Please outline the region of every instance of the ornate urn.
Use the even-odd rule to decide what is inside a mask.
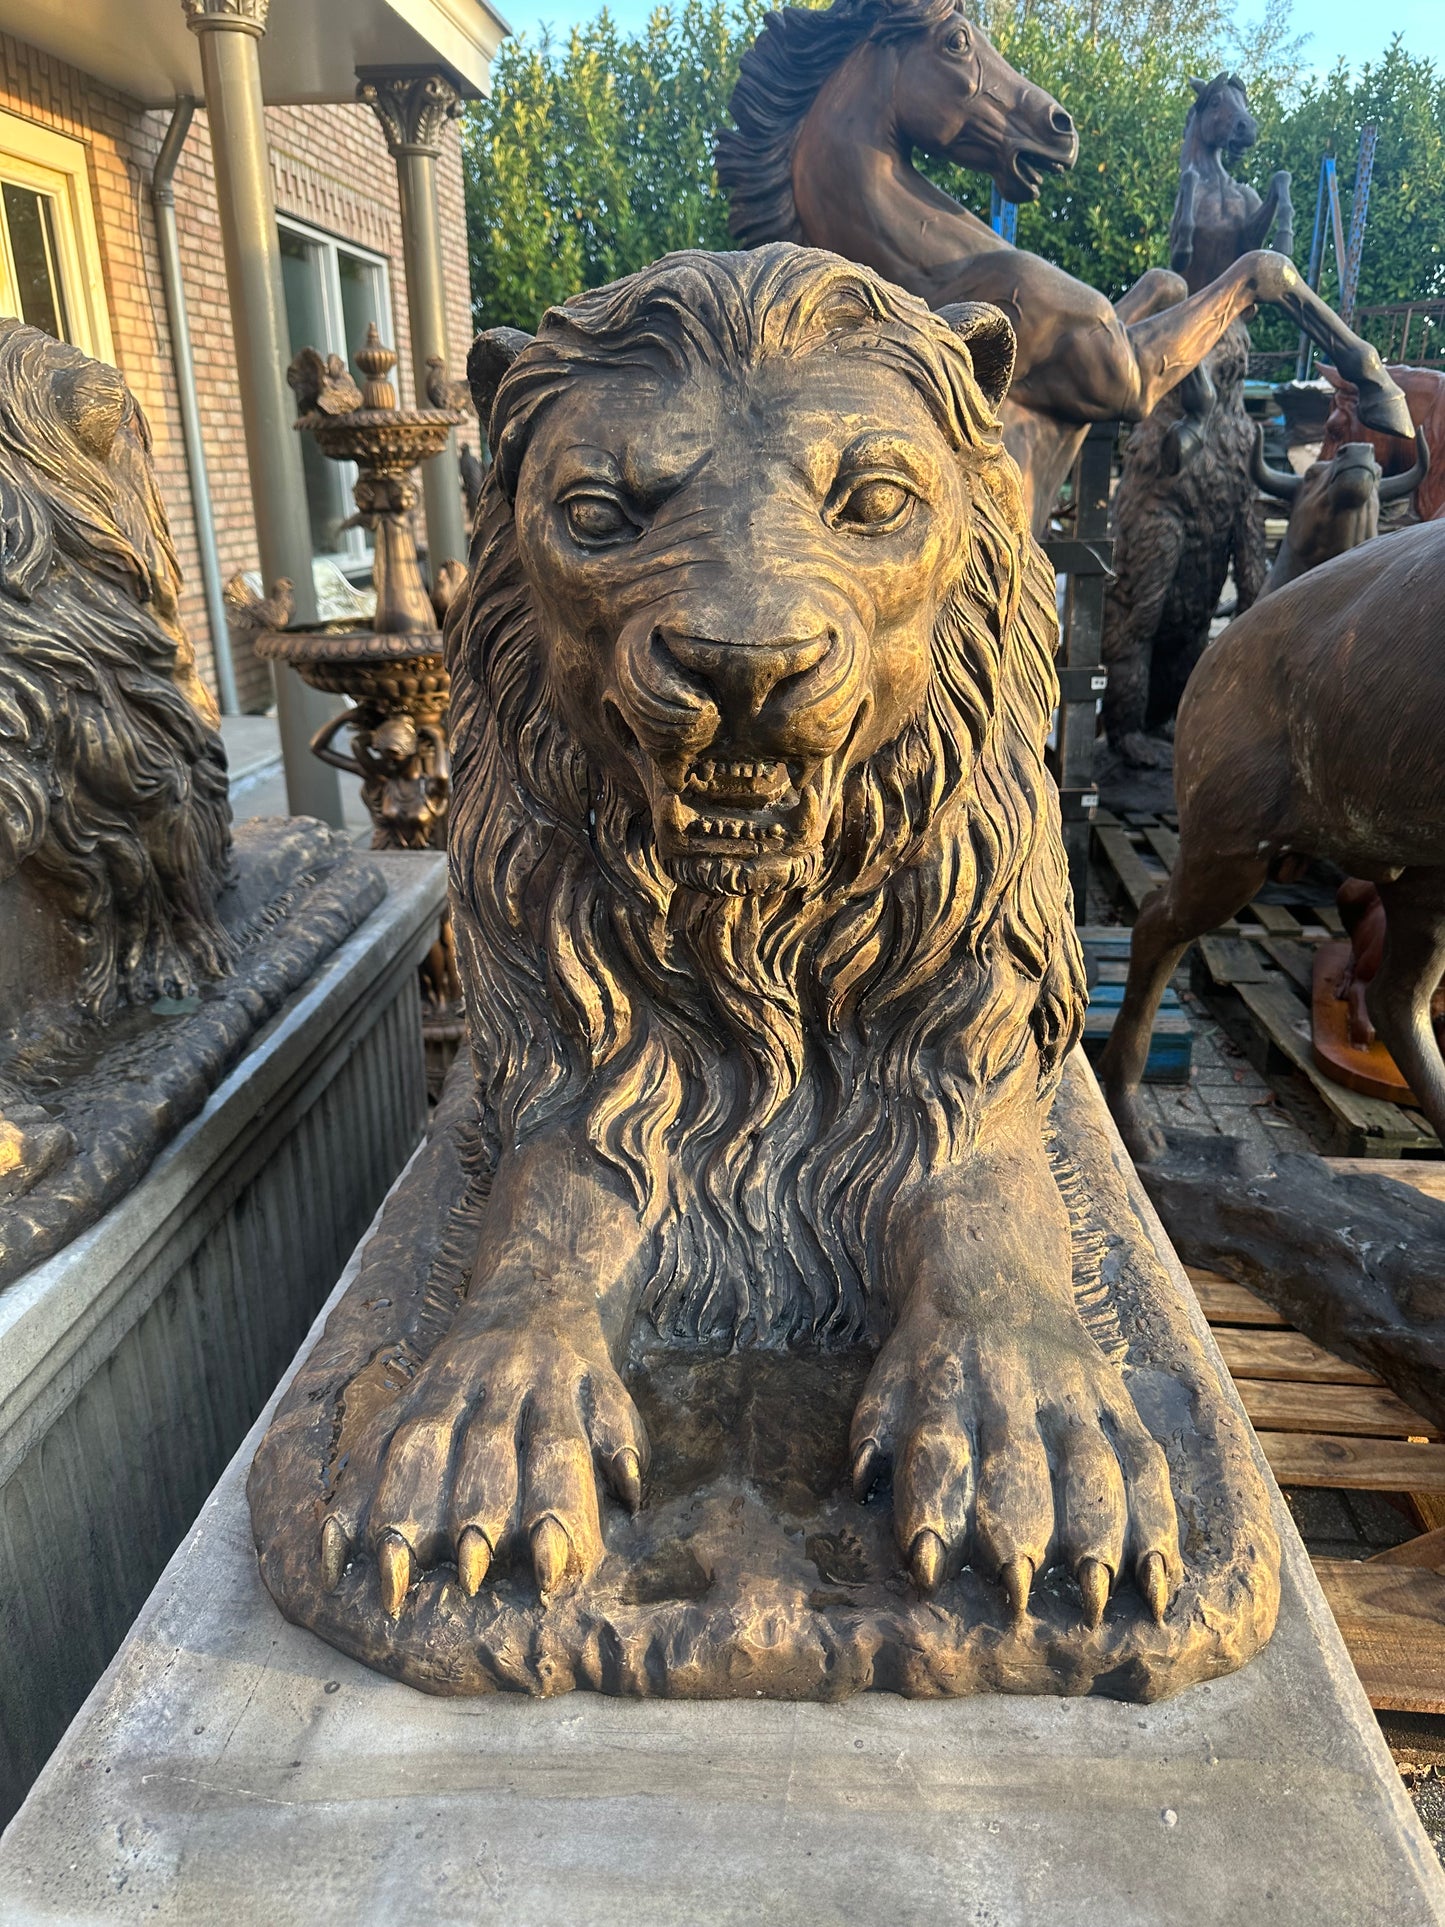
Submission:
[[[364,526],[373,536],[376,610],[368,628],[266,629],[254,642],[259,655],[289,664],[316,689],[346,696],[354,703],[323,726],[310,745],[317,757],[358,776],[373,825],[372,848],[444,849],[451,775],[445,727],[449,688],[439,621],[464,574],[464,564],[449,557],[434,568],[434,594],[426,592],[410,520],[419,498],[415,467],[440,452],[462,413],[450,407],[401,408],[390,376],[398,358],[372,326],[355,359],[366,380],[359,389],[339,356],[303,348],[287,372],[301,411],[295,427],[313,435],[324,456],[357,465],[356,513],[344,526]],[[448,1056],[460,1037],[459,996],[448,921],[422,973],[430,1057],[438,1047]],[[347,750],[335,746],[344,730],[350,738]]]

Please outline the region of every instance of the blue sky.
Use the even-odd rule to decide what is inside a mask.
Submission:
[[[1402,33],[1411,52],[1432,57],[1445,67],[1445,0],[1382,0],[1377,6],[1361,6],[1360,0],[1297,0],[1294,11],[1297,30],[1311,33],[1306,49],[1309,65],[1327,70],[1342,53],[1354,64],[1378,55],[1396,32]],[[532,37],[541,22],[549,23],[555,33],[596,16],[602,0],[498,0],[499,10],[516,33],[525,31]],[[613,0],[611,12],[625,29],[642,24],[657,0]],[[1259,10],[1246,2],[1241,11],[1246,17]]]

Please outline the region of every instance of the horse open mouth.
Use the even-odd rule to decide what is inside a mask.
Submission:
[[[1045,176],[1067,173],[1072,164],[1070,160],[1038,150],[1019,148],[1008,159],[1008,169],[1013,185],[1023,190],[1020,198],[1037,199]],[[1001,184],[1000,192],[1006,191]]]

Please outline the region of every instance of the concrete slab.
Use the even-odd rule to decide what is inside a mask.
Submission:
[[[840,1704],[428,1698],[369,1672],[280,1618],[258,1580],[242,1487],[264,1414],[0,1845],[0,1918],[15,1927],[91,1922],[286,1927],[292,1923],[505,1922],[508,1927],[670,1927],[683,1923],[970,1923],[970,1927],[1418,1927],[1445,1922],[1445,1881],[1405,1796],[1283,1505],[1284,1599],[1274,1640],[1245,1670],[1149,1708],[1106,1701],[1008,1698],[920,1702],[867,1693]]]

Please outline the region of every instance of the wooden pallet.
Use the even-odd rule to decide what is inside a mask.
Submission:
[[[1369,1370],[1336,1357],[1290,1327],[1280,1313],[1249,1288],[1212,1271],[1189,1267],[1188,1274],[1270,1465],[1282,1486],[1367,1490],[1398,1496],[1427,1531],[1366,1561],[1315,1559],[1315,1569],[1372,1705],[1382,1710],[1445,1714],[1445,1448],[1440,1428],[1399,1399]],[[1439,1167],[1425,1166],[1424,1191],[1445,1186]],[[1415,1183],[1416,1165],[1389,1172]]]
[[[1201,992],[1224,989],[1236,994],[1252,1020],[1251,1062],[1266,1079],[1285,1065],[1305,1078],[1332,1121],[1335,1150],[1352,1156],[1379,1158],[1441,1154],[1440,1140],[1415,1109],[1350,1091],[1326,1076],[1313,1061],[1310,1007],[1315,945],[1341,935],[1342,923],[1334,904],[1315,901],[1318,891],[1302,885],[1271,885],[1237,917],[1196,942],[1195,984]],[[1095,845],[1121,895],[1136,909],[1172,868],[1178,852],[1177,817],[1136,815],[1122,820],[1100,810],[1095,827]]]
[[[1121,1005],[1128,967],[1131,933],[1129,926],[1085,926],[1078,931],[1084,953],[1089,996],[1082,1043],[1090,1062],[1096,1062],[1108,1042]],[[1152,1026],[1149,1051],[1143,1076],[1146,1083],[1188,1084],[1191,1068],[1195,1032],[1175,990],[1166,989]]]

